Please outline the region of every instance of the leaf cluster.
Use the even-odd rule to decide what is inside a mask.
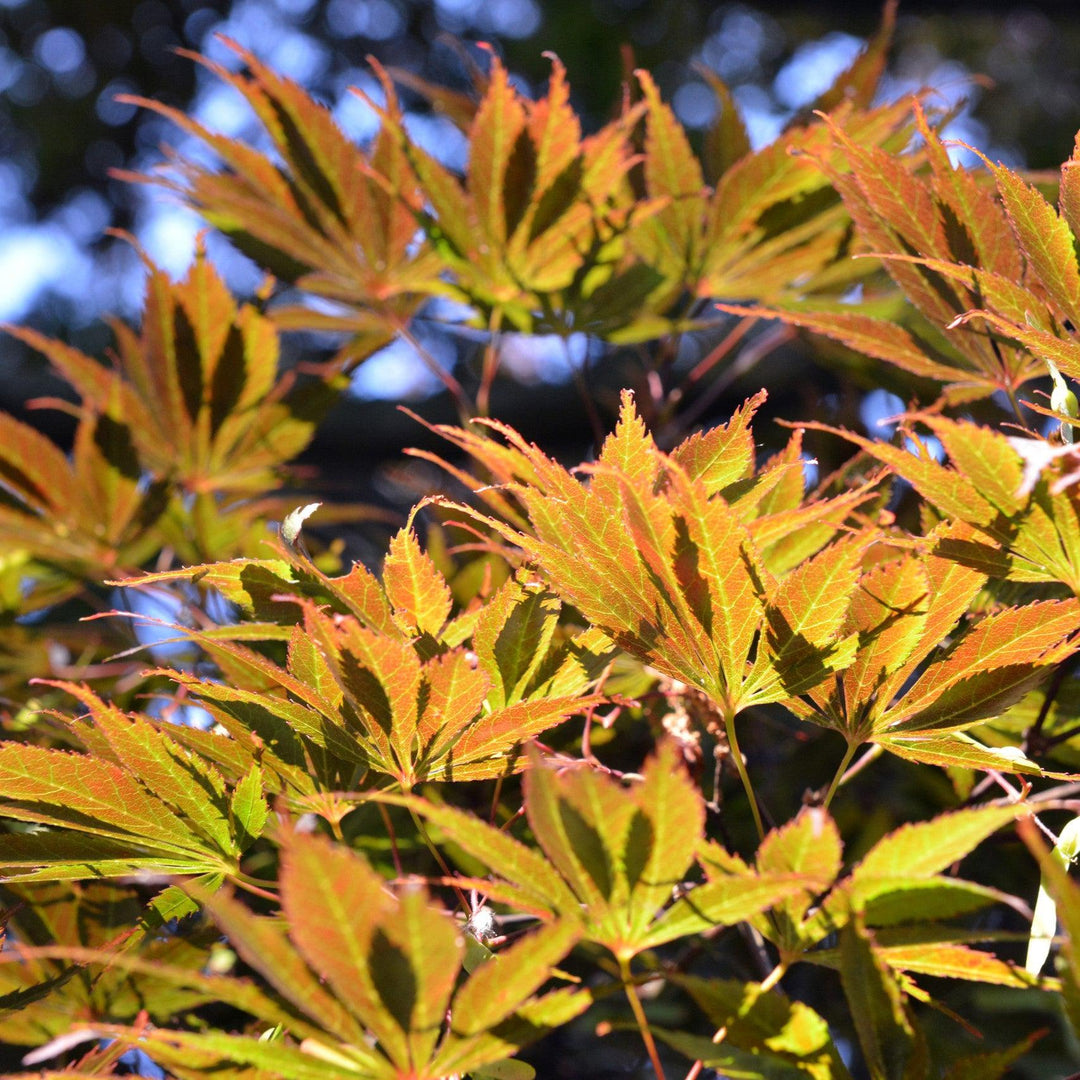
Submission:
[[[377,66],[379,134],[358,148],[302,89],[238,46],[239,70],[199,60],[251,104],[267,140],[253,147],[214,133],[177,109],[143,101],[216,152],[216,163],[174,152],[155,177],[273,276],[254,300],[237,302],[201,250],[182,282],[149,265],[141,325],[114,324],[115,347],[105,363],[24,327],[10,331],[46,357],[79,398],[70,454],[24,421],[0,416],[0,678],[5,696],[0,754],[0,1036],[29,1068],[59,1059],[50,1076],[114,1076],[135,1049],[176,1078],[522,1079],[601,1040],[633,1049],[657,1076],[991,1078],[1041,1054],[1037,1035],[997,1033],[991,992],[1080,1023],[1079,900],[1067,874],[1076,829],[1042,842],[1076,803],[1080,533],[1070,379],[1080,377],[1077,152],[1061,171],[1057,207],[1013,170],[957,168],[921,99],[874,104],[896,7],[887,4],[881,32],[808,114],[769,146],[753,151],[729,88],[709,76],[722,110],[699,151],[645,70],[603,128],[584,132],[557,59],[544,95],[526,96],[495,56],[465,96]],[[448,478],[394,526],[379,567],[348,560],[302,528],[319,507],[284,492],[293,465],[357,364],[445,309],[449,298],[487,338],[479,372],[440,370],[461,422],[425,423],[445,447],[412,452]],[[703,430],[694,393],[720,395],[741,354],[779,340],[752,328],[765,317],[826,337],[903,373],[913,400],[892,440],[804,417],[774,454],[759,453],[766,389]],[[489,412],[508,333],[638,344],[645,376],[613,408],[580,382],[605,438],[573,469]],[[469,145],[466,168],[455,171],[415,138],[395,77],[456,123]],[[282,364],[280,333],[333,330],[344,340],[333,362]],[[852,456],[837,473],[807,483],[808,441],[841,435]],[[122,587],[135,629],[158,635],[151,664],[133,657],[121,611],[86,624],[76,616],[117,606]],[[721,326],[727,336],[683,378],[679,350]],[[315,525],[378,515],[355,505],[314,517]],[[1049,406],[1017,396],[1049,376]],[[1056,976],[1042,973],[1060,914]],[[1037,870],[1043,879],[1036,913],[1025,903]],[[150,617],[140,597],[165,600],[166,617]]]

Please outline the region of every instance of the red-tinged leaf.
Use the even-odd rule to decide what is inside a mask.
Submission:
[[[317,712],[327,714],[328,704],[315,689],[287,669],[279,666],[260,652],[228,639],[200,632],[190,631],[189,636],[200,644],[227,674],[232,673],[242,685],[258,687],[262,689],[283,689]],[[336,722],[337,718],[331,713],[330,718]],[[305,612],[312,610],[309,604]]]
[[[754,875],[713,880],[694,889],[678,900],[655,921],[645,939],[639,943],[641,948],[653,948],[681,938],[749,920],[787,897],[801,893],[808,885],[807,879],[799,875],[763,876]]]
[[[215,372],[226,346],[226,342],[237,313],[237,307],[224,281],[205,257],[205,253],[200,244],[196,251],[196,256],[183,282],[174,288],[176,301],[175,318],[190,332],[195,348],[195,359],[201,371],[204,397],[212,397]]]
[[[432,765],[455,746],[465,728],[481,714],[482,707],[490,686],[490,681],[485,671],[478,667],[465,650],[456,650],[437,657],[423,665],[424,704],[418,725],[421,757]]]
[[[1017,271],[1014,277],[1007,277],[1002,274],[972,266],[928,257],[919,257],[895,253],[880,253],[878,257],[888,264],[903,263],[924,267],[948,279],[963,284],[970,295],[970,306],[990,308],[1008,320],[1023,325],[1034,322],[1043,328],[1053,325],[1053,318],[1043,298],[1034,294],[1022,282],[1021,271]],[[953,330],[964,323],[955,319],[948,326]],[[1011,230],[1008,234],[1011,242]]]
[[[855,535],[838,541],[792,571],[779,582],[766,586],[771,594],[766,609],[767,634],[747,681],[747,693],[757,702],[784,700],[803,695],[825,680],[831,672],[844,669],[854,660],[857,643],[856,637],[840,638],[839,633],[858,583],[859,565],[870,537]]]
[[[561,607],[557,599],[545,590],[527,589],[518,582],[511,580],[505,583],[479,614],[473,634],[473,647],[480,664],[491,680],[489,699],[493,709],[522,700],[530,683],[546,659]]]
[[[420,219],[443,261],[467,260],[475,251],[480,227],[473,204],[469,200],[456,177],[421,149],[410,143],[406,145],[406,152],[423,190],[430,201],[435,215],[433,220]]]
[[[706,267],[711,275],[707,285],[711,295],[725,295],[724,290],[714,288],[727,272],[734,244],[752,232],[764,212],[772,206],[824,185],[826,181],[819,168],[804,156],[797,157],[790,155],[784,142],[778,141],[737,161],[719,178],[711,204],[706,249],[708,256]]]
[[[525,777],[525,804],[531,827],[545,853],[584,906],[587,937],[608,947],[617,957],[629,959],[641,951],[657,913],[689,868],[705,822],[702,799],[677,762],[677,749],[668,743],[645,765],[645,781],[626,790],[609,777],[586,768],[559,775],[537,759]]]
[[[290,673],[312,689],[324,706],[323,711],[335,715],[340,711],[343,694],[330,666],[307,627],[298,625],[293,628],[289,638],[287,657],[287,667]]]
[[[1023,271],[1022,259],[1002,208],[985,184],[980,184],[970,170],[954,167],[938,134],[928,122],[921,102],[916,102],[914,108],[916,122],[931,167],[933,190],[942,203],[952,251],[958,262],[980,267],[1007,281],[1014,282],[1021,280]]]
[[[601,923],[612,906],[627,903],[628,889],[623,860],[634,811],[634,805],[614,780],[589,769],[579,769],[561,776],[538,760],[526,775],[524,787],[529,824],[541,847],[585,907],[591,922]]]
[[[383,583],[397,623],[410,632],[437,636],[449,615],[452,605],[450,589],[427,553],[422,550],[410,523],[392,538],[383,570]]]
[[[678,580],[692,607],[697,621],[713,644],[718,658],[720,683],[717,689],[733,707],[740,699],[746,674],[746,663],[755,637],[761,624],[763,609],[749,562],[747,533],[721,496],[709,499],[701,485],[684,482],[678,473],[672,473],[672,499],[686,530],[675,553]]]
[[[398,636],[400,632],[395,624],[384,589],[377,578],[360,562],[354,562],[346,574],[336,577],[329,577],[303,552],[282,546],[281,550],[286,556],[292,568],[292,576],[301,587],[300,594],[322,603],[328,602],[335,611],[353,615],[365,626],[377,632],[391,636]]]
[[[923,636],[923,618],[929,605],[929,582],[920,560],[909,555],[896,560],[880,562],[861,576],[845,620],[843,634],[859,634],[860,646],[851,664],[838,676],[813,692],[811,696],[830,725],[855,737],[862,737],[875,707],[879,707],[882,688],[899,667],[909,659]]]
[[[569,92],[564,65],[553,54],[548,54],[552,66],[547,95],[533,103],[526,103],[528,131],[535,148],[536,168],[536,192],[545,192],[578,156],[581,133],[579,120],[569,103]]]
[[[307,966],[300,954],[287,938],[285,923],[254,915],[225,891],[211,895],[186,885],[187,890],[205,907],[217,925],[247,964],[262,975],[272,987],[301,1012],[343,1041],[357,1045],[363,1045],[364,1028],[342,1001],[329,992]]]
[[[909,761],[949,768],[958,768],[1042,776],[1072,780],[1073,774],[1047,771],[1024,755],[1018,747],[987,747],[975,741],[965,732],[933,733],[876,737],[874,741],[890,752]]]
[[[861,145],[837,124],[827,119],[833,137],[849,164],[855,181],[872,211],[920,255],[945,257],[950,251],[939,209],[930,190],[913,172],[907,163],[877,147]]]
[[[593,205],[602,206],[612,199],[631,166],[637,159],[631,156],[629,134],[644,114],[645,106],[643,102],[622,111],[619,117],[582,142],[583,166],[581,180],[581,187]],[[608,236],[611,232],[610,220],[605,218],[606,227],[602,235]]]
[[[386,974],[385,963],[391,956],[400,956],[393,941],[387,939],[384,926],[396,904],[380,877],[358,855],[321,838],[291,833],[283,847],[281,876],[282,904],[289,923],[289,935],[302,956],[329,985],[335,996],[375,1037],[385,1053],[401,1067],[409,1063],[408,1040],[411,1012],[400,999],[395,999],[393,986],[382,981]],[[422,994],[413,965],[403,956],[398,970],[399,994]]]
[[[172,724],[164,720],[158,720],[157,725],[168,725],[169,737],[190,749],[206,760],[214,763],[229,782],[238,782],[255,764],[255,746],[250,736],[237,738],[223,730],[213,730],[205,731],[191,726]],[[279,765],[287,769],[271,751],[262,763],[265,769],[264,778],[268,792],[279,793],[283,782],[277,771]],[[310,778],[307,787],[300,790],[310,790]]]
[[[904,1006],[903,998],[895,977],[883,961],[872,939],[857,920],[851,920],[840,933],[840,972],[845,994],[870,1076],[876,1080],[912,1080],[926,1073],[918,1071],[920,1056],[913,1024]]]
[[[478,1035],[497,1026],[514,1012],[551,977],[553,966],[560,962],[581,937],[582,929],[576,921],[566,920],[542,927],[516,944],[498,952],[475,971],[454,998],[451,1022],[453,1032],[460,1036]]]
[[[1059,208],[1061,215],[1068,224],[1074,236],[1080,236],[1080,174],[1077,170],[1077,164],[1080,160],[1080,136],[1074,142],[1074,148],[1070,159],[1062,164],[1059,191]]]
[[[643,769],[644,782],[632,791],[638,809],[632,822],[626,854],[626,872],[631,891],[632,906],[631,933],[644,933],[677,884],[682,882],[693,859],[704,831],[705,807],[699,790],[687,774],[674,741],[669,739],[660,743],[656,753],[648,759]]]
[[[989,323],[1007,337],[1019,342],[1039,358],[1052,361],[1063,373],[1075,379],[1080,379],[1080,343],[1070,338],[1063,338],[1051,332],[1032,325],[1016,324],[987,310],[972,310],[954,320],[954,325],[961,325],[976,319]]]
[[[635,487],[620,478],[621,491],[616,504],[621,503],[630,551],[636,551],[642,584],[640,595],[644,602],[638,609],[638,625],[646,613],[660,615],[661,638],[654,647],[656,654],[665,657],[673,671],[684,673],[686,680],[716,693],[717,656],[715,644],[697,616],[707,612],[708,602],[701,595],[701,578],[685,562],[693,562],[694,554],[682,555],[679,523],[673,517],[673,507],[664,494],[652,495],[648,486]],[[601,492],[594,503],[599,509],[606,493]]]
[[[759,551],[763,566],[777,577],[783,578],[796,567],[813,556],[832,540],[848,521],[855,516],[864,504],[880,498],[880,492],[875,490],[879,478],[874,477],[861,487],[830,498],[818,498],[803,505],[756,518],[747,525],[749,533]]]
[[[83,507],[80,524],[82,531],[93,534],[109,544],[121,549],[127,540],[138,540],[140,534],[154,524],[165,510],[166,500],[164,481],[146,483],[130,428],[107,415],[99,416],[88,414],[76,428],[73,456],[75,484]],[[117,555],[106,555],[106,562],[113,562]]]
[[[858,582],[862,558],[874,536],[857,534],[838,540],[782,578],[771,600],[786,621],[785,633],[789,631],[793,640],[797,637],[817,647],[828,645],[835,640],[842,627]],[[778,661],[783,660],[785,653],[779,652]]]
[[[904,661],[887,673],[878,696],[883,708],[875,710],[875,715],[881,712],[900,692],[922,662],[940,643],[951,638],[958,622],[968,610],[973,599],[986,582],[985,574],[950,559],[933,556],[924,557],[922,565],[927,578],[926,603],[921,603],[911,612],[919,619],[920,629],[918,644]],[[941,545],[949,541],[963,542],[974,534],[970,528],[961,524],[945,524],[930,533],[930,539]]]
[[[275,758],[282,763],[283,779],[295,786],[294,770],[302,772],[310,767],[303,740],[309,740],[315,747],[326,750],[339,760],[363,767],[371,766],[373,756],[382,765],[384,756],[369,743],[364,744],[340,722],[297,702],[263,693],[236,689],[219,683],[203,681],[175,672],[169,672],[170,677],[196,694],[203,705],[223,722],[236,738],[236,724],[245,733],[253,734],[270,750],[272,767],[278,768]],[[320,779],[330,781],[331,777],[323,775]]]
[[[248,66],[254,77],[248,84],[252,91],[247,95],[291,167],[292,175],[325,207],[344,222],[354,224],[359,192],[366,190],[365,178],[357,167],[358,151],[337,125],[330,110],[314,100],[297,84],[279,76],[257,59],[255,55],[232,44],[233,48]],[[265,100],[269,108],[260,109],[260,100]]]
[[[238,853],[236,840],[229,825],[224,782],[217,770],[174,742],[160,729],[136,716],[127,716],[98,702],[93,712],[93,724],[104,734],[119,763],[148,787],[155,796],[182,816],[189,828],[196,832],[210,845],[229,857]]]
[[[273,597],[301,593],[300,588],[288,563],[280,559],[253,560],[238,559],[228,562],[215,563],[147,574],[122,583],[128,586],[139,586],[184,581],[214,589],[248,615],[264,619],[277,615],[286,617],[294,624],[297,617],[296,606],[277,600]],[[107,584],[118,585],[119,581],[112,581]]]
[[[907,481],[926,499],[945,514],[959,521],[981,526],[988,526],[997,516],[994,508],[979,492],[974,483],[960,472],[941,465],[933,459],[924,446],[916,454],[884,442],[867,439],[848,431],[813,422],[806,422],[803,426],[840,435],[859,446]]]
[[[709,497],[754,474],[755,448],[750,425],[754,415],[767,398],[767,391],[761,390],[742,405],[727,423],[693,435],[678,445],[671,453],[671,458],[682,467],[690,478],[703,484]]]
[[[448,1007],[464,956],[463,933],[451,917],[429,903],[426,892],[420,886],[406,886],[399,893],[397,906],[386,914],[372,941],[368,959],[371,977],[384,1003],[407,1036],[409,1063],[418,1070],[432,1055],[442,1033]]]
[[[868,926],[886,927],[904,923],[936,921],[952,918],[975,911],[995,903],[1012,900],[1009,895],[988,887],[946,876],[915,879],[905,876],[896,879],[877,879],[872,882],[860,881],[857,895]]]
[[[880,956],[893,970],[1019,988],[1029,988],[1037,985],[1037,978],[1028,974],[1023,968],[998,958],[989,953],[960,944],[948,943],[922,943],[911,945],[882,945]]]
[[[661,466],[656,446],[643,421],[636,411],[633,393],[625,388],[620,395],[620,411],[615,430],[604,440],[598,462],[625,477],[633,488],[652,488],[656,484]]]
[[[1001,165],[990,165],[1008,217],[1027,262],[1034,271],[1042,287],[1064,318],[1070,319],[1074,325],[1080,325],[1080,272],[1078,268],[1074,237],[1067,221],[1060,217],[1038,190],[1028,184],[1015,173]]]
[[[758,871],[764,873],[793,873],[806,875],[809,881],[818,883],[812,886],[818,892],[832,881],[841,869],[842,843],[837,827],[827,812],[819,807],[803,807],[795,818],[767,835],[758,849],[756,864]]]
[[[814,504],[803,507],[805,488],[804,482],[803,433],[802,428],[796,428],[782,450],[769,458],[749,482],[736,485],[729,494],[733,507],[748,526],[764,518],[770,518],[778,514],[797,512],[812,508]]]
[[[733,95],[727,84],[708,68],[701,66],[696,71],[710,87],[718,99],[720,107],[714,120],[706,132],[703,151],[704,178],[714,186],[718,181],[733,165],[751,152],[752,147],[748,131]]]
[[[699,249],[706,210],[705,185],[700,163],[691,148],[685,132],[669,106],[663,103],[652,76],[644,69],[635,71],[647,106],[644,169],[646,187],[650,198],[663,197],[670,201],[653,220],[663,229],[665,241],[680,266],[693,278],[698,272]]]
[[[926,414],[918,417],[940,440],[955,468],[973,482],[981,495],[1010,519],[1016,516],[1021,507],[1020,494],[1023,476],[1023,463],[1006,437],[989,427],[962,421],[954,421],[942,416]]]
[[[410,644],[368,631],[352,620],[343,620],[333,624],[323,616],[310,613],[309,619],[347,701],[365,728],[368,742],[378,749],[388,771],[406,783],[411,783],[418,721],[418,699],[421,682],[421,664]]]
[[[1047,652],[1039,666],[1027,664],[1006,665],[965,677],[943,691],[928,705],[912,714],[906,706],[896,712],[905,718],[897,722],[893,721],[892,731],[901,733],[912,732],[959,730],[979,721],[995,717],[1004,712],[1047,678],[1051,671],[1076,651],[1076,644],[1062,644]]]
[[[759,307],[746,307],[718,304],[720,310],[747,317],[778,319],[784,322],[836,340],[856,351],[896,365],[914,375],[952,384],[958,382],[983,388],[984,393],[991,393],[998,386],[990,376],[975,370],[974,365],[956,366],[939,357],[898,324],[854,311],[813,312]]]
[[[0,413],[0,480],[29,507],[47,517],[57,516],[57,524],[76,515],[82,500],[75,477],[65,455],[52,441],[31,427],[4,413]]]
[[[892,732],[917,731],[930,728],[959,727],[1000,712],[1020,698],[1050,667],[1076,651],[1070,640],[1080,626],[1080,607],[1075,600],[1035,602],[1020,608],[1011,608],[982,620],[966,633],[944,658],[930,665],[888,719]]]
[[[59,750],[50,750],[30,745],[10,743],[0,748],[0,808],[4,814],[17,820],[41,822],[111,837],[136,838],[163,850],[184,854],[202,851],[202,844],[187,826],[132,775],[115,764]]]
[[[902,826],[879,841],[855,868],[851,880],[856,891],[863,882],[871,883],[876,878],[894,878],[921,879],[940,873],[970,853],[979,843],[1023,812],[1018,806],[996,806],[966,809],[942,815],[929,821]]]
[[[509,192],[503,188],[507,180],[507,169],[515,143],[525,127],[525,110],[509,81],[508,73],[497,57],[493,57],[489,85],[474,119],[470,134],[470,157],[468,169],[468,186],[475,203],[479,220],[489,241],[500,244],[506,241],[507,234],[505,200]]]
[[[355,562],[348,573],[340,577],[322,579],[332,592],[361,623],[381,633],[392,633],[394,626],[384,590],[376,578],[361,563]]]
[[[195,446],[192,427],[202,403],[203,381],[197,355],[185,346],[191,344],[178,339],[178,328],[175,316],[175,296],[170,278],[162,269],[151,265],[148,269],[142,331],[142,344],[145,350],[145,368],[149,399],[155,401],[162,411],[167,442],[184,457],[188,457]]]

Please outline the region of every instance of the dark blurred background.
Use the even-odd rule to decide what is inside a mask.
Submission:
[[[765,143],[849,62],[881,17],[878,2],[724,3],[685,0],[110,0],[0,0],[0,319],[31,323],[101,355],[110,337],[100,318],[111,311],[133,320],[141,304],[142,270],[130,245],[106,235],[108,227],[130,230],[153,258],[177,275],[188,263],[200,221],[157,191],[110,178],[113,167],[152,169],[166,143],[187,154],[204,152],[161,118],[115,100],[117,93],[139,93],[191,111],[210,128],[257,142],[257,129],[239,97],[177,50],[200,50],[228,65],[236,60],[214,37],[228,34],[330,104],[342,126],[359,141],[371,137],[374,115],[347,87],[374,87],[364,62],[367,54],[450,86],[468,87],[466,55],[478,55],[477,41],[491,42],[526,89],[541,87],[549,69],[544,50],[557,52],[568,68],[577,107],[594,126],[608,116],[619,95],[629,46],[636,64],[650,67],[684,124],[699,133],[712,119],[715,101],[693,67],[705,64],[733,86],[756,144]],[[1053,168],[1069,155],[1080,118],[1080,14],[1076,3],[930,3],[902,0],[885,97],[933,84],[948,102],[967,101],[949,133],[1014,166]],[[411,400],[438,414],[437,386],[406,347],[398,345],[360,367],[349,402],[313,449],[314,457],[337,463],[347,440],[351,467],[365,458],[389,458],[418,431],[393,412],[391,401]],[[556,442],[584,430],[562,354],[534,348],[508,357],[500,387],[504,418],[542,429]],[[26,397],[57,390],[41,363],[10,340],[0,339],[0,406],[20,414]],[[413,133],[447,161],[461,163],[464,140],[417,96],[406,94]],[[250,292],[261,278],[256,268],[211,236],[208,248],[238,292]],[[716,401],[719,416],[762,383],[756,371]],[[33,417],[63,439],[65,417]],[[546,388],[552,409],[541,409],[533,387]],[[457,363],[452,345],[442,344],[447,363]]]

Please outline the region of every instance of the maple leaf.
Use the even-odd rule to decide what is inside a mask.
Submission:
[[[753,1067],[752,1058],[765,1059],[778,1075],[785,1075],[781,1068],[797,1066],[804,1075],[845,1078],[849,1075],[824,1019],[804,1003],[792,1000],[778,990],[763,991],[759,984],[741,982],[735,979],[686,976],[675,973],[670,977],[673,984],[688,993],[715,1028],[725,1032],[723,1041],[718,1044],[699,1036],[653,1028],[656,1035],[677,1050],[717,1069],[737,1075],[739,1068],[748,1071]]]
[[[1046,302],[1024,285],[1025,267],[1032,259],[1014,233],[1020,204],[1046,227],[1051,223],[1034,201],[1042,197],[1010,180],[999,182],[1006,206],[995,200],[992,191],[970,173],[953,166],[936,130],[917,101],[913,107],[923,150],[911,162],[859,138],[857,133],[826,117],[840,157],[831,159],[819,150],[810,151],[842,197],[868,251],[883,259],[886,269],[921,317],[906,327],[841,305],[795,304],[788,307],[720,308],[751,316],[776,318],[837,340],[855,350],[896,365],[914,375],[943,382],[946,399],[959,402],[1001,390],[1011,394],[1024,383],[1045,373],[1045,367],[1021,346],[1016,334],[990,336],[962,319],[973,310],[1001,305],[1001,314],[1011,320],[1028,308],[1037,324],[1046,318]],[[918,175],[912,166],[924,159],[930,172]]]
[[[635,201],[624,180],[634,160],[628,138],[643,108],[632,107],[593,135],[582,138],[580,121],[570,106],[564,66],[553,56],[547,95],[533,102],[517,92],[499,58],[493,55],[478,105],[465,122],[471,152],[465,176],[460,180],[411,139],[401,117],[370,103],[380,114],[384,131],[408,161],[429,206],[416,208],[417,219],[431,245],[454,276],[434,289],[472,305],[483,324],[496,329],[507,326],[523,331],[567,333],[582,330],[620,340],[645,340],[672,328],[662,314],[681,285],[632,257],[631,244],[642,223],[659,210],[659,201]]]
[[[6,836],[0,852],[0,866],[7,880],[58,880],[152,872],[162,874],[236,874],[241,853],[261,832],[267,816],[260,771],[256,769],[229,794],[223,777],[214,765],[169,737],[167,727],[109,706],[85,687],[58,683],[89,709],[86,717],[71,723],[73,734],[94,752],[85,754],[10,742],[0,749],[0,814],[8,819],[39,824],[49,828]]]
[[[912,413],[905,428],[915,449],[910,450],[809,421],[805,426],[841,435],[910,483],[923,498],[950,519],[971,526],[960,534],[945,533],[935,543],[935,552],[975,568],[990,577],[1027,582],[1061,582],[1076,593],[1080,590],[1080,563],[1077,555],[1078,521],[1076,487],[1068,482],[1070,462],[1065,454],[1052,454],[1046,441],[1010,438],[988,427],[929,413]],[[916,421],[939,439],[953,467],[937,462],[914,431]]]
[[[114,321],[116,353],[109,367],[74,348],[26,327],[7,327],[7,331],[44,355],[82,398],[72,461],[41,435],[10,417],[0,416],[0,472],[16,499],[0,508],[0,538],[15,535],[41,558],[87,578],[100,578],[100,567],[134,569],[169,542],[191,561],[236,551],[263,522],[270,502],[251,498],[280,486],[282,465],[305,448],[345,381],[333,376],[296,385],[294,376],[278,374],[278,336],[273,324],[250,304],[237,305],[200,246],[185,279],[175,283],[147,259],[146,299],[140,331]]]
[[[943,554],[972,534],[968,527],[941,527],[927,538],[933,554],[906,552],[879,562],[861,576],[859,589],[846,614],[842,633],[856,635],[861,643],[853,662],[789,706],[799,715],[837,730],[849,740],[849,749],[869,740],[911,761],[1042,774],[1040,766],[1021,754],[987,748],[961,735],[964,729],[1006,711],[1076,649],[1075,634],[1079,612],[1075,601],[1036,601],[1022,607],[1004,609],[963,627],[963,622],[977,593],[986,584],[986,575]]]
[[[635,413],[631,395],[624,393],[619,423],[595,463],[581,468],[590,481],[584,485],[503,424],[484,421],[510,444],[504,448],[465,432],[449,431],[447,436],[495,468],[504,495],[511,494],[527,515],[528,532],[461,506],[520,549],[545,573],[553,589],[618,644],[666,674],[699,688],[731,715],[750,705],[796,696],[852,657],[853,640],[838,640],[831,631],[855,585],[855,570],[865,538],[810,552],[810,558],[774,578],[754,534],[775,545],[785,529],[845,519],[868,496],[861,492],[800,507],[791,505],[792,489],[779,493],[785,477],[792,477],[795,461],[782,457],[757,478],[757,489],[742,483],[749,465],[744,447],[729,474],[715,463],[746,438],[747,413],[717,436],[695,437],[669,455],[660,452]],[[832,604],[811,615],[811,596],[828,592]],[[782,528],[772,531],[769,512],[773,508]],[[817,534],[820,545],[834,532],[828,526]],[[750,656],[760,635],[761,644],[751,665]],[[796,488],[801,493],[801,475],[795,472]],[[734,495],[730,504],[718,487]]]
[[[0,540],[10,552],[24,551],[31,572],[35,561],[41,569],[33,576],[47,577],[46,568],[59,569],[78,579],[100,576],[100,567],[136,566],[160,545],[158,526],[168,504],[166,485],[162,480],[140,485],[141,464],[127,424],[87,409],[79,418],[71,461],[53,442],[29,425],[0,413],[0,476],[5,496],[0,505]]]
[[[86,949],[111,949],[141,958],[147,966],[136,973],[120,969],[102,970],[92,979],[80,964],[60,957],[41,957],[0,965],[0,1001],[5,1012],[0,1020],[0,1034],[9,1045],[38,1046],[44,1041],[67,1034],[74,1016],[86,1023],[133,1023],[144,1008],[155,1023],[166,1022],[172,1014],[216,1000],[211,991],[191,985],[176,985],[153,971],[155,963],[195,975],[203,968],[212,941],[205,932],[169,936],[132,932],[144,915],[144,900],[134,887],[109,881],[64,882],[9,883],[5,885],[6,902],[18,909],[5,913],[5,922],[24,948],[76,947]]]
[[[705,220],[700,273],[695,290],[700,297],[722,297],[728,301],[765,301],[786,306],[811,296],[836,297],[872,271],[872,264],[851,260],[851,224],[855,213],[839,199],[847,155],[833,148],[831,130],[843,130],[851,141],[879,152],[899,152],[909,141],[913,126],[911,102],[901,101],[875,109],[857,110],[848,102],[824,102],[832,112],[821,121],[788,128],[776,142],[744,157],[723,172],[709,201]],[[915,158],[898,168],[914,167]]]
[[[144,576],[142,585],[189,579],[216,586],[229,599],[273,619],[273,625],[219,633],[173,628],[201,645],[231,677],[228,684],[172,669],[160,672],[195,694],[235,738],[254,750],[253,736],[266,748],[265,764],[296,794],[312,795],[312,781],[325,790],[354,790],[368,773],[392,776],[406,789],[428,779],[479,779],[502,775],[523,768],[520,744],[604,700],[587,692],[609,661],[610,646],[588,631],[554,640],[561,605],[552,595],[509,581],[487,604],[452,620],[448,584],[418,542],[410,521],[391,542],[381,582],[359,564],[340,577],[327,577],[296,546],[283,545],[280,560],[237,561]],[[284,667],[246,642],[263,638],[288,642]]]
[[[40,955],[68,955],[85,963],[114,964],[121,970],[154,969],[162,982],[220,991],[218,1000],[237,1006],[269,1026],[281,1025],[298,1043],[218,1032],[102,1025],[101,1032],[140,1047],[157,1062],[183,1076],[247,1065],[288,1077],[328,1078],[344,1074],[382,1080],[433,1080],[501,1060],[583,1011],[592,1000],[588,991],[560,989],[537,994],[551,978],[554,967],[577,942],[581,929],[572,921],[551,922],[483,963],[459,986],[466,945],[460,924],[430,902],[423,887],[409,883],[393,893],[361,856],[324,839],[285,830],[280,874],[281,918],[257,916],[226,892],[211,893],[192,885],[189,890],[270,992],[263,991],[247,979],[208,977],[162,965],[155,969],[139,960],[99,949],[37,950]]]
[[[849,926],[855,917],[883,943],[894,930],[897,949],[905,938],[913,947],[922,928],[930,927],[930,936],[919,955],[927,965],[950,958],[950,977],[1028,986],[1032,983],[1018,968],[985,954],[972,952],[966,967],[960,960],[969,933],[957,927],[937,927],[938,921],[976,911],[996,902],[1015,902],[1008,894],[943,873],[991,834],[1027,811],[1021,805],[972,807],[899,828],[881,838],[850,872],[842,875],[842,844],[837,826],[824,807],[804,807],[795,818],[768,835],[760,844],[753,867],[711,840],[700,846],[699,859],[710,882],[718,884],[759,875],[795,875],[804,885],[781,900],[767,917],[755,914],[749,921],[780,950],[782,970],[799,961],[837,966],[838,953],[818,948],[824,938]],[[901,972],[915,956],[881,950],[880,959]]]
[[[720,925],[741,922],[808,884],[799,874],[762,874],[693,889],[686,897],[669,904],[673,887],[684,881],[702,837],[705,811],[701,795],[678,764],[678,749],[669,741],[662,743],[643,768],[641,781],[628,787],[588,767],[559,773],[535,755],[525,778],[525,810],[544,857],[513,838],[460,811],[417,798],[393,799],[415,810],[494,873],[507,900],[526,910],[581,921],[584,938],[605,946],[624,964],[642,951]]]
[[[415,248],[415,213],[423,201],[396,141],[384,129],[366,154],[346,139],[328,110],[294,82],[279,75],[238,44],[222,38],[247,66],[247,74],[235,72],[205,57],[185,52],[248,101],[273,146],[274,154],[265,154],[244,143],[216,134],[179,110],[144,98],[125,96],[126,101],[155,111],[210,148],[222,162],[221,170],[171,153],[164,175],[122,174],[126,179],[163,186],[184,200],[255,261],[306,292],[346,308],[327,312],[296,305],[277,310],[274,317],[282,328],[340,330],[352,335],[338,357],[348,367],[390,341],[437,282],[439,264],[429,247]],[[400,117],[399,107],[389,79],[377,68],[386,97],[385,116]]]

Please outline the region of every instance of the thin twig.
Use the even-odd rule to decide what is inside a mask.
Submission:
[[[458,408],[460,419],[464,422],[471,418],[474,412],[474,405],[460,383],[451,372],[445,369],[411,331],[407,323],[401,323],[397,328],[402,337],[417,353],[421,360],[428,369],[444,386],[453,398]]]
[[[627,959],[619,958],[620,974],[626,995],[640,1032],[657,1080],[667,1080],[660,1060],[655,1042],[640,1000],[634,988],[634,982]]]
[[[795,337],[795,329],[782,325],[768,330],[739,353],[738,358],[703,391],[674,423],[673,430],[667,433],[667,438],[673,442],[705,415],[717,400],[739,377],[747,372],[773,351]]]

